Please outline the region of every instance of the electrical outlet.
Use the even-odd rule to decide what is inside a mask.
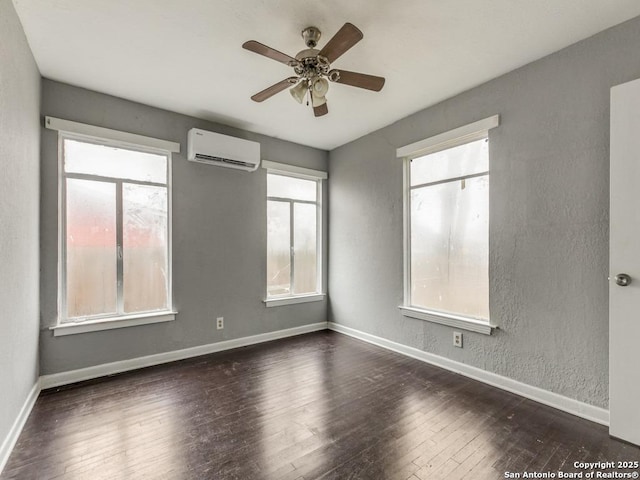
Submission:
[[[460,332],[455,332],[454,330],[453,335],[453,344],[455,347],[462,348],[463,346],[463,342],[462,333]]]
[[[224,318],[222,317],[217,317],[216,324],[218,330],[223,329],[224,327]]]

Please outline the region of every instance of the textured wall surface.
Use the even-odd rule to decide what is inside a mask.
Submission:
[[[39,253],[39,154],[40,138],[39,119],[40,97],[40,75],[11,0],[0,0],[0,263],[3,278],[0,295],[0,441],[1,445],[38,377]]]
[[[43,80],[42,114],[182,143],[182,152],[173,156],[173,280],[174,304],[179,313],[173,322],[58,337],[54,337],[48,327],[55,325],[57,317],[57,132],[42,129],[42,260],[41,299],[42,325],[40,337],[41,372],[48,374],[304,325],[326,321],[326,301],[267,308],[263,304],[266,274],[266,172],[262,169],[249,173],[186,161],[186,133],[192,126],[261,142],[261,158],[327,171],[327,152],[268,137],[253,134],[48,80]],[[215,330],[215,319],[218,315],[225,318],[225,330]]]
[[[330,320],[338,323],[496,373],[601,407],[608,407],[608,209],[609,87],[640,77],[640,18],[636,18],[336,149],[330,153]],[[491,180],[490,203],[490,318],[501,327],[492,337],[465,331],[464,349],[452,347],[452,328],[401,316],[397,307],[403,302],[402,162],[394,157],[396,148],[495,114],[501,114],[501,126],[490,132]]]

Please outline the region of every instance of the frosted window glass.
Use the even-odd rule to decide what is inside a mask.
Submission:
[[[117,289],[116,285],[117,269],[116,244],[116,189],[113,183],[73,179],[66,179],[66,246],[67,318],[109,314],[117,312]]]
[[[123,184],[123,259],[124,313],[131,313],[167,309],[168,266],[167,221],[167,189],[163,187]]]
[[[316,201],[317,187],[317,182],[312,180],[307,180],[280,175],[270,174],[267,177],[267,196],[272,197],[287,198],[297,200],[312,201]]]
[[[267,292],[269,296],[291,294],[290,233],[290,204],[287,202],[267,201]]]
[[[293,290],[295,294],[314,293],[318,292],[317,283],[317,253],[316,249],[317,237],[316,208],[315,204],[306,204],[296,203],[294,206],[294,286]]]
[[[413,306],[483,319],[489,319],[488,289],[489,176],[482,176],[469,179],[413,189],[411,195],[411,302]]]
[[[165,155],[141,152],[72,140],[64,139],[64,168],[67,173],[78,173],[158,183],[167,183],[167,159]]]
[[[434,182],[445,179],[459,177],[489,171],[488,142],[486,138],[476,141],[413,159],[411,163],[411,186]]]

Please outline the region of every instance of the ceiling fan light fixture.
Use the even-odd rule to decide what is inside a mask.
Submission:
[[[307,92],[308,88],[308,83],[306,79],[300,82],[289,90],[291,95],[298,103],[302,104]]]
[[[316,94],[312,91],[311,98],[312,96],[312,106],[314,107],[318,107],[324,105],[327,101],[325,96],[320,96]]]
[[[329,85],[328,80],[322,77],[318,77],[313,81],[313,85],[312,92],[315,96],[324,97],[328,91]]]

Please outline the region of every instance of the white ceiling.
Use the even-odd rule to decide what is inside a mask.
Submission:
[[[13,0],[42,76],[150,105],[324,149],[331,149],[610,27],[640,14],[640,1],[631,0],[196,0]],[[332,83],[328,95],[329,115],[315,119],[311,108],[297,104],[285,90],[261,104],[249,100],[251,95],[293,74],[291,68],[240,48],[243,42],[252,39],[293,56],[305,47],[299,32],[308,25],[317,26],[323,33],[319,48],[348,20],[364,32],[364,39],[335,62],[333,67],[387,77],[386,85],[380,93]]]

